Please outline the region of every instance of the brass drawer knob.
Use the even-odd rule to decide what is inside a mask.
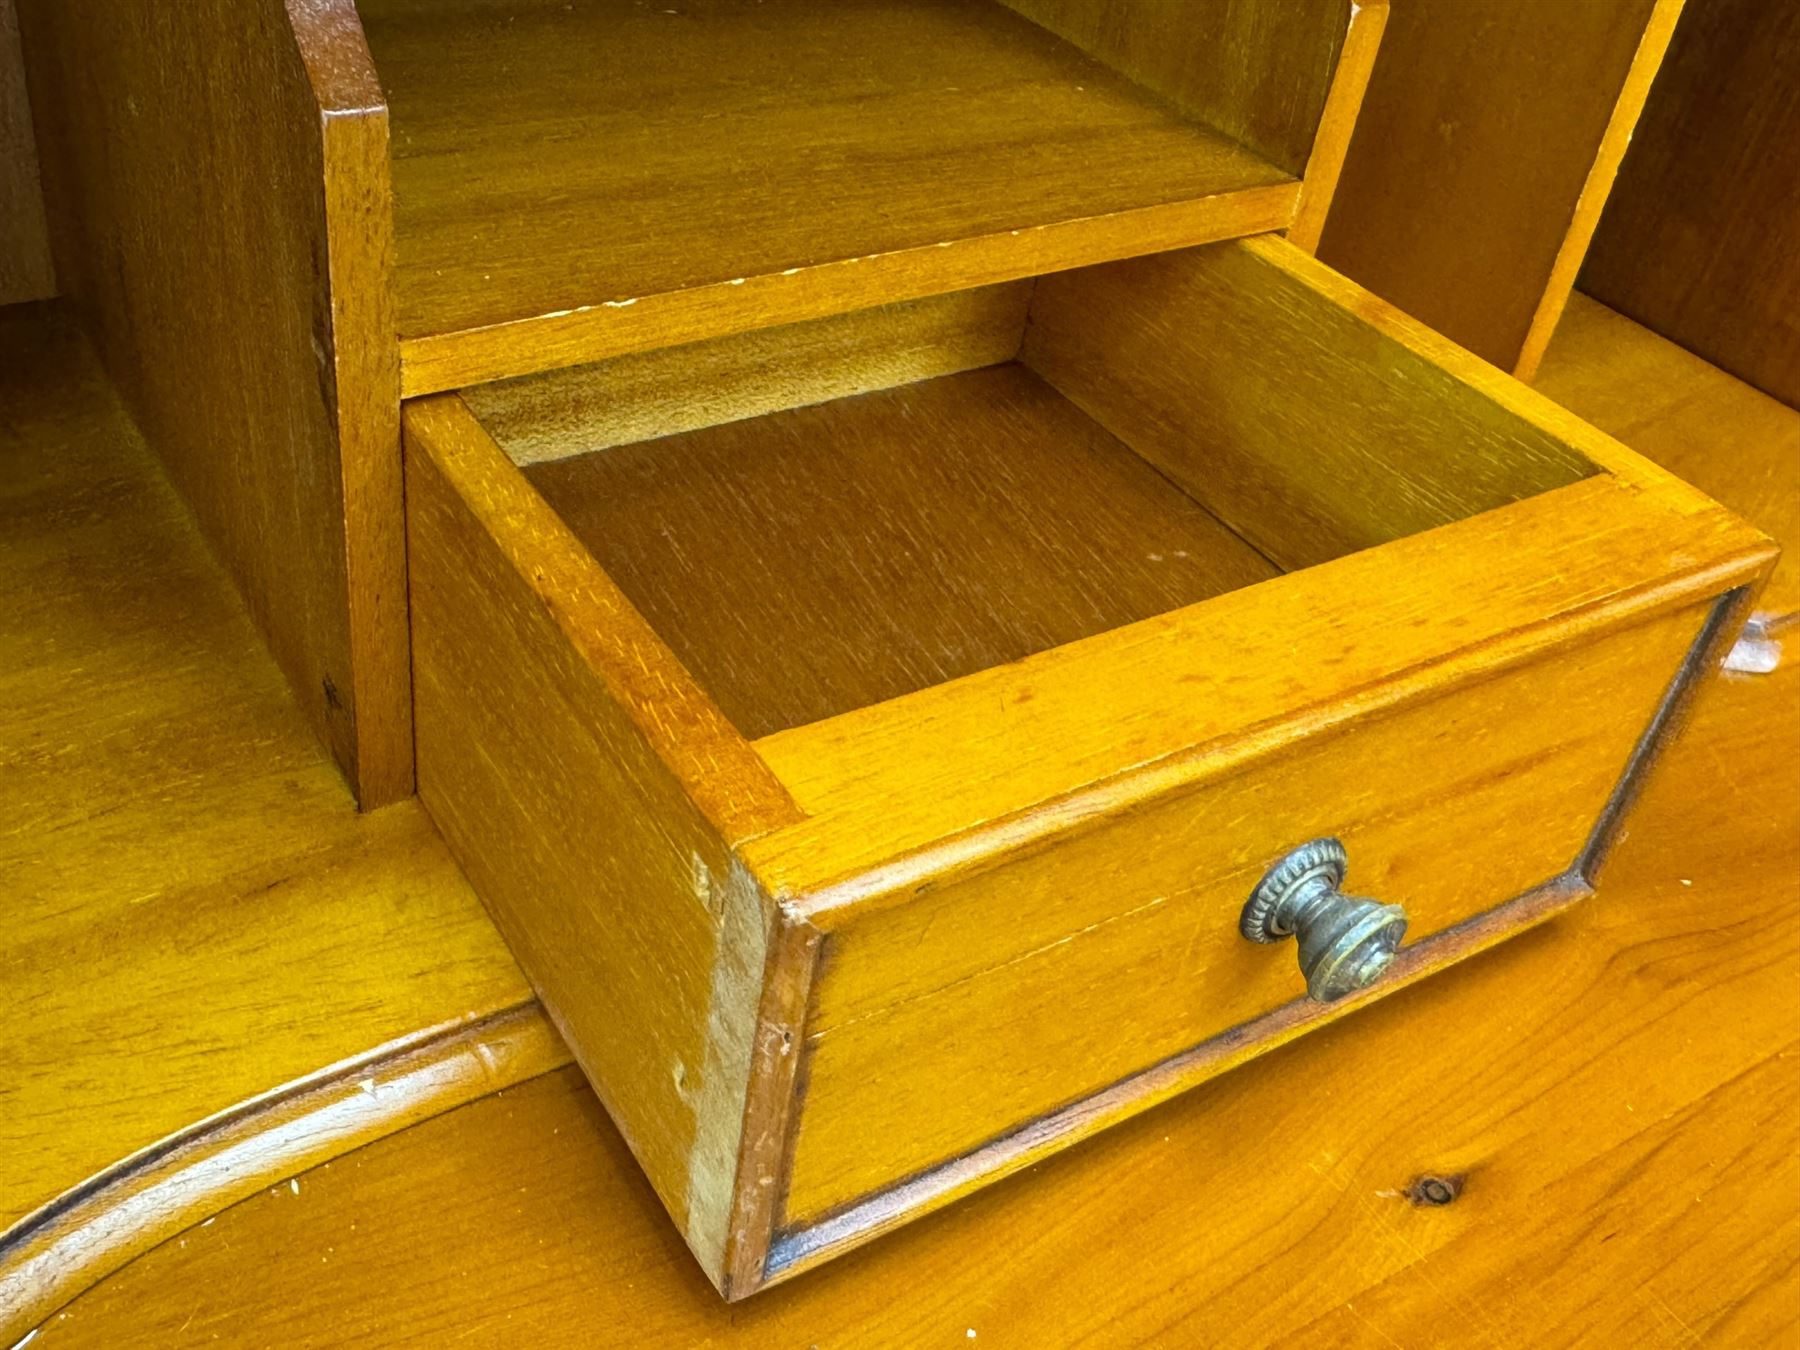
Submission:
[[[1297,934],[1299,962],[1311,999],[1329,1003],[1368,986],[1386,972],[1408,925],[1403,908],[1340,892],[1349,861],[1343,844],[1335,838],[1320,838],[1294,848],[1271,867],[1253,891],[1242,912],[1239,929],[1246,939],[1267,944]]]

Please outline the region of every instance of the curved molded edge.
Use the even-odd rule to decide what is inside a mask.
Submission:
[[[72,1299],[144,1252],[262,1189],[401,1129],[567,1064],[572,1058],[537,1003],[532,1001],[477,1019],[416,1033],[230,1108],[113,1165],[0,1234],[0,1344],[13,1344]]]

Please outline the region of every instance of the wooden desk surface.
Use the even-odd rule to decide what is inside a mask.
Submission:
[[[103,1215],[110,1202],[90,1182],[141,1192],[174,1143],[244,1127],[244,1111],[290,1105],[295,1086],[360,1065],[359,1083],[399,1049],[434,1043],[458,1055],[458,1038],[521,1006],[538,1018],[527,984],[416,801],[358,816],[342,778],[312,734],[238,600],[73,330],[51,306],[0,310],[0,654],[0,992],[0,1333],[6,1330],[25,1288],[67,1279],[98,1254],[89,1235],[32,1274],[29,1254],[48,1229]],[[445,1100],[468,1100],[522,1067],[474,1063],[445,1074],[397,1093],[366,1093],[358,1124],[286,1117],[289,1147],[339,1149]],[[265,1136],[261,1158],[236,1160],[213,1184],[145,1197],[157,1220],[140,1213],[112,1241],[148,1244],[157,1225],[206,1216],[227,1191],[282,1163]],[[565,1060],[554,1036],[538,1036],[531,1072]]]
[[[45,1319],[33,1345],[247,1343],[767,1344],[1092,1343],[1340,1344],[1793,1343],[1800,1316],[1800,997],[1800,673],[1721,681],[1657,782],[1598,897],[1564,920],[1311,1037],[794,1284],[729,1310],[711,1293],[579,1077],[563,1069],[468,1105],[266,1189],[282,1172],[246,1172],[255,1197],[179,1233]],[[0,1197],[6,1222],[200,1120],[469,1013],[496,1015],[525,997],[523,984],[421,815],[411,805],[358,817],[218,573],[80,348],[41,311],[0,314],[0,705],[0,890],[12,901],[0,964],[14,1012],[0,1035]],[[1423,1176],[1463,1179],[1450,1206],[1414,1206],[1406,1192]]]
[[[1793,1345],[1800,1317],[1800,999],[1795,996],[1800,944],[1800,667],[1769,677],[1732,677],[1704,694],[1698,722],[1656,784],[1599,895],[1566,918],[1273,1054],[818,1272],[729,1309],[711,1292],[579,1076],[567,1069],[442,1116],[270,1190],[145,1256],[46,1323],[39,1347],[196,1343],[277,1344],[784,1345],[1339,1345]],[[1442,1208],[1408,1199],[1424,1176],[1461,1191]]]

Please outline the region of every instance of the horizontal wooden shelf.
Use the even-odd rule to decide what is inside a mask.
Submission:
[[[364,0],[361,13],[391,109],[403,389],[410,395],[1112,258],[1286,227],[1299,199],[1295,177],[992,0],[889,0],[821,10],[800,0],[682,0],[677,4]]]

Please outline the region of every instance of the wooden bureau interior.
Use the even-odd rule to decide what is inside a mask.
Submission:
[[[1155,254],[628,355],[416,400],[406,413],[419,790],[710,1273],[733,1297],[800,1270],[1351,1007],[1530,927],[1584,896],[1647,755],[1764,558],[1752,536],[1613,444],[1378,303],[1280,238],[1265,236]],[[1391,978],[1340,1005],[1308,1003],[1292,960],[1242,941],[1237,915],[1262,872],[1306,839],[1337,834],[1350,850],[1350,889],[1404,902],[1411,928]]]
[[[923,301],[468,391],[464,396],[532,483],[738,729],[753,739],[870,705],[1225,594],[1290,571],[1577,482],[1596,468],[1557,442],[1507,443],[1477,423],[1450,442],[1288,410],[1297,427],[1281,458],[1259,459],[1228,423],[1244,390],[1295,375],[1278,336],[1227,353],[1209,331],[1246,318],[1247,306],[1180,313],[1181,334],[1152,338],[1188,385],[1168,408],[1173,436],[1149,441],[1150,459],[1082,406],[1130,431],[1141,366],[1108,336],[1102,369],[1083,367],[1087,324],[1157,325],[1152,299],[1180,270],[1153,259],[1098,274],[1045,278],[1036,309],[1029,281]],[[695,387],[716,388],[721,370],[732,370],[735,397],[693,399]],[[1235,252],[1223,247],[1210,262],[1224,270]],[[1075,383],[1073,398],[1056,384],[1064,369]],[[665,421],[702,424],[654,435]]]
[[[829,7],[830,23],[807,0],[701,0],[667,7],[624,0],[361,0],[358,9],[391,106],[398,318],[409,394],[540,368],[567,348],[591,357],[1016,277],[1064,265],[1287,227],[1300,201],[1301,179],[1342,37],[1339,0],[1112,15],[1097,27],[1088,7],[1036,0],[876,0]],[[1261,29],[1250,40],[1285,55],[1283,106],[1252,115],[1245,70],[1229,56],[1247,24]]]
[[[25,0],[49,206],[69,238],[59,263],[111,376],[231,571],[313,725],[368,808],[417,795],[713,1286],[733,1300],[790,1277],[1231,1067],[1544,922],[1588,897],[1646,776],[1772,565],[1770,543],[1710,501],[1313,259],[1386,17],[1382,0],[210,0],[161,18],[142,5]]]

